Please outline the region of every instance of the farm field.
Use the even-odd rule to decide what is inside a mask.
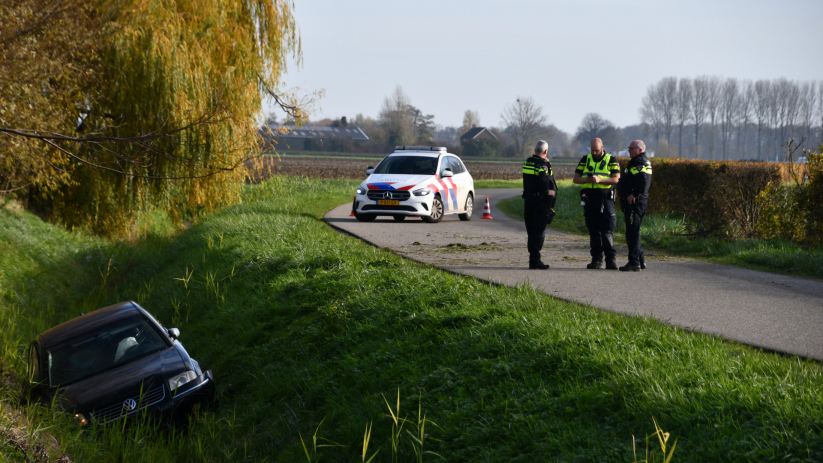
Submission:
[[[365,171],[370,166],[375,166],[383,156],[374,159],[344,156],[300,155],[290,155],[286,154],[279,159],[275,156],[266,156],[259,158],[256,179],[264,179],[276,175],[304,175],[313,179],[366,179]],[[522,178],[522,166],[525,159],[502,161],[476,160],[472,158],[461,158],[469,170],[474,179],[493,179],[514,180]],[[561,164],[553,162],[553,169],[557,179],[571,178],[577,161],[572,164],[566,163]]]
[[[153,234],[135,244],[112,242],[62,230],[24,211],[0,210],[0,280],[4,371],[19,378],[24,372],[23,346],[36,333],[88,310],[130,298],[152,311],[165,325],[178,327],[189,351],[216,374],[221,400],[217,407],[196,417],[191,426],[167,432],[147,425],[95,430],[74,428],[70,418],[29,409],[31,433],[52,433],[52,447],[78,461],[128,462],[183,461],[305,461],[304,441],[311,461],[361,461],[364,429],[371,429],[368,457],[377,452],[374,462],[393,461],[392,441],[398,444],[397,461],[416,461],[414,452],[433,451],[448,461],[631,461],[644,458],[647,436],[654,432],[653,417],[677,443],[673,461],[818,461],[823,459],[823,397],[820,364],[766,353],[709,336],[673,328],[647,318],[621,316],[558,300],[524,287],[497,287],[414,263],[332,230],[318,219],[329,209],[349,200],[355,181],[278,177],[247,189],[243,203],[203,219],[185,231]],[[14,380],[2,388],[3,418],[15,400]],[[398,412],[413,435],[426,437],[416,440],[392,427],[391,413]],[[0,449],[5,460],[26,461],[7,444]],[[314,436],[330,446],[313,448]],[[637,457],[632,452],[632,435],[638,441]],[[648,445],[661,461],[657,442]]]

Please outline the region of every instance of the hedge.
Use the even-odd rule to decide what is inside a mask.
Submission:
[[[652,159],[653,179],[650,189],[649,213],[667,213],[685,217],[687,233],[694,236],[720,235],[732,238],[754,237],[765,238],[782,237],[813,244],[820,243],[823,236],[823,166],[820,153],[805,152],[809,165],[798,165],[727,161],[711,161],[668,159]],[[620,158],[621,171],[625,169],[628,158]]]

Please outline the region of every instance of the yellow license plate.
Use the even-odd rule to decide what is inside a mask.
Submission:
[[[391,205],[395,206],[399,205],[399,200],[378,200],[378,205]]]

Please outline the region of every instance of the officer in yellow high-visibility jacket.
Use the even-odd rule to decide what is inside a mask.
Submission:
[[[620,170],[616,157],[604,152],[602,139],[596,138],[591,142],[591,153],[583,157],[576,168],[573,183],[582,185],[581,194],[581,201],[584,207],[584,216],[586,225],[590,235],[590,244],[592,260],[586,267],[590,269],[602,269],[604,254],[607,269],[617,270],[616,253],[614,246],[613,231],[616,225],[616,216],[614,204],[615,194],[615,186],[618,182],[620,177]]]

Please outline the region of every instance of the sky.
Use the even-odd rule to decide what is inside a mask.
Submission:
[[[284,78],[285,88],[298,88],[303,92],[325,91],[313,119],[353,117],[359,113],[376,118],[384,99],[400,85],[412,104],[443,126],[460,126],[466,109],[478,111],[481,125],[500,126],[503,109],[520,97],[531,97],[542,107],[549,122],[572,134],[586,113],[597,112],[619,127],[639,123],[638,109],[648,87],[666,76],[691,77],[706,75],[752,79],[823,80],[823,0],[702,0],[680,1],[654,0],[623,1],[587,0],[567,1],[497,0],[333,1],[327,0],[295,1],[294,12],[302,40],[303,62],[299,67],[292,61]]]

